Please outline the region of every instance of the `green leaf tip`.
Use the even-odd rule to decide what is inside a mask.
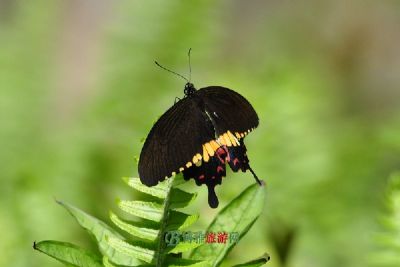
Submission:
[[[43,253],[69,266],[84,267],[98,267],[103,266],[101,262],[101,257],[91,252],[70,243],[50,240],[45,240],[47,241],[34,242],[34,249]]]
[[[145,185],[141,182],[140,178],[132,177],[124,177],[123,179],[126,184],[132,188],[140,192],[156,197],[160,199],[164,199],[168,196],[169,188],[166,183],[161,182],[155,186],[150,187]]]

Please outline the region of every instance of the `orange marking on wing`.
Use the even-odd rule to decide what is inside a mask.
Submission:
[[[205,162],[208,162],[209,160],[209,155],[205,146],[203,144],[203,158]]]
[[[213,139],[210,143],[210,145],[211,145],[213,150],[215,151],[221,146],[214,140]]]
[[[227,133],[225,133],[223,134],[223,138],[224,140],[226,145],[228,146],[232,146],[232,143]]]
[[[229,131],[227,133],[231,142],[233,146],[237,146],[238,144],[238,142],[234,135]]]
[[[200,155],[199,153],[195,155],[199,161],[202,159],[201,153]]]
[[[210,143],[211,142],[207,143],[204,145],[208,153],[211,157],[214,155],[214,151]]]
[[[223,135],[220,135],[217,140],[217,142],[221,144],[222,145],[226,145],[226,143],[224,139]]]

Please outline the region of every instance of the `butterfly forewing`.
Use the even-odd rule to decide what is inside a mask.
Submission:
[[[199,158],[192,160],[196,156],[202,155],[202,144],[203,144],[215,138],[214,130],[210,120],[204,111],[204,107],[199,99],[189,98],[185,98],[179,101],[163,114],[154,125],[145,141],[139,160],[139,175],[142,182],[149,186],[155,185],[166,178],[171,176],[173,172],[178,173],[188,166],[194,165],[194,161],[200,160]]]

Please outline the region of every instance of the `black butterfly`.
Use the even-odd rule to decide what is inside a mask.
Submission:
[[[213,187],[222,182],[222,177],[226,176],[226,162],[234,172],[250,170],[259,184],[262,184],[249,165],[246,149],[243,140],[248,133],[258,126],[259,120],[255,111],[249,102],[242,96],[233,90],[218,86],[210,86],[196,90],[193,84],[187,81],[184,90],[184,98],[178,101],[162,115],[152,128],[146,139],[140,155],[138,172],[142,183],[148,186],[153,186],[167,178],[182,171],[186,181],[193,177],[197,185],[207,184],[208,190],[208,202],[211,208],[216,208],[219,203]]]

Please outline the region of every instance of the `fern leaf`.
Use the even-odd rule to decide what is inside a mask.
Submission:
[[[209,267],[210,265],[210,263],[206,261],[195,260],[185,259],[173,257],[167,257],[166,262],[166,266],[171,267]]]
[[[154,202],[139,201],[135,201],[117,200],[117,204],[121,210],[122,210],[130,214],[141,218],[150,220],[156,222],[160,222],[163,217],[164,207],[164,206],[158,203]]]
[[[172,254],[181,253],[196,248],[199,244],[191,244],[181,243],[172,248],[167,248],[164,239],[165,233],[170,230],[180,230],[189,226],[198,219],[198,215],[189,215],[176,210],[187,206],[196,198],[197,194],[191,194],[175,187],[184,181],[181,175],[177,175],[166,180],[156,186],[150,188],[142,185],[139,178],[124,178],[129,186],[138,191],[157,198],[163,200],[162,204],[157,202],[143,201],[128,201],[118,200],[117,204],[120,209],[130,214],[140,218],[152,221],[157,223],[158,229],[142,228],[135,225],[135,223],[127,223],[112,213],[110,213],[111,220],[121,229],[135,237],[150,240],[155,248],[155,251],[147,248],[132,245],[123,240],[116,238],[110,238],[109,243],[114,249],[128,256],[135,257],[143,261],[159,266],[165,266],[165,261],[168,254]]]
[[[151,263],[156,253],[152,250],[138,246],[134,246],[126,242],[121,239],[113,237],[107,237],[106,240],[110,246],[121,253],[122,253],[133,258],[139,259],[147,263]]]
[[[123,180],[131,187],[140,192],[156,197],[161,199],[165,199],[169,193],[169,189],[168,185],[165,181],[158,184],[158,185],[151,187],[149,187],[141,183],[140,178],[132,178],[124,177]]]
[[[114,262],[121,265],[128,265],[133,266],[137,265],[142,264],[142,261],[132,257],[130,257],[113,249],[105,240],[106,237],[113,237],[123,239],[123,237],[116,231],[100,220],[94,217],[71,205],[63,202],[58,201],[58,203],[66,209],[77,221],[77,222],[93,236],[97,242],[100,250],[102,254],[110,258],[112,257],[113,261]]]
[[[389,267],[400,266],[400,193],[400,173],[396,173],[390,176],[387,190],[386,201],[387,210],[386,214],[382,219],[382,231],[376,236],[377,242],[377,249],[369,258],[373,266],[385,266]]]
[[[175,246],[169,249],[167,249],[168,253],[176,254],[186,252],[194,249],[202,245],[201,243],[191,242],[192,243],[186,242],[180,242]]]
[[[238,233],[238,241],[245,235],[261,213],[264,205],[265,187],[257,184],[252,184],[236,198],[227,205],[217,216],[207,229],[207,232],[212,232],[217,233],[222,229],[228,233]],[[209,259],[213,266],[219,266],[230,250],[235,246],[237,242],[227,241],[226,245],[221,246],[221,244],[215,243],[202,246],[194,250],[190,257],[193,259]]]
[[[86,251],[72,244],[55,241],[45,241],[35,244],[35,248],[49,255],[70,266],[82,267],[91,266],[119,267],[128,266],[144,267],[153,266],[184,267],[182,266],[201,267],[218,266],[236,243],[228,243],[223,246],[210,244],[203,246],[201,242],[179,242],[173,247],[168,247],[164,239],[168,231],[180,231],[188,227],[198,220],[198,215],[186,214],[177,210],[187,206],[196,198],[196,194],[189,193],[175,187],[184,181],[182,174],[168,179],[154,187],[143,186],[138,178],[124,178],[127,184],[138,191],[157,198],[157,201],[136,201],[118,200],[117,205],[123,211],[131,215],[144,219],[144,223],[133,222],[122,219],[110,211],[110,220],[121,230],[133,237],[131,242],[105,223],[66,203],[58,202],[76,219],[78,223],[94,237],[98,244],[101,256]],[[254,184],[248,188],[239,196],[223,209],[208,228],[208,232],[216,232],[221,230],[240,233],[239,239],[247,232],[260,214],[264,203],[264,188]],[[264,257],[238,266],[261,266],[265,261]],[[182,259],[182,252],[192,251],[192,259]]]
[[[150,241],[154,241],[156,240],[158,235],[159,235],[159,231],[155,229],[148,228],[135,226],[133,223],[129,223],[124,221],[118,217],[118,216],[111,212],[110,213],[110,218],[113,223],[122,230],[131,235],[138,238],[145,239]]]
[[[169,220],[168,223],[166,227],[166,231],[178,230],[182,230],[187,228],[198,220],[199,216],[198,214],[191,215],[183,213],[184,212],[174,211],[174,210],[170,212]]]
[[[191,204],[197,196],[196,192],[195,194],[193,194],[189,193],[178,188],[172,188],[171,192],[170,201],[170,209],[184,208],[185,207]]]
[[[101,258],[97,255],[81,248],[75,245],[69,243],[49,240],[45,241],[34,243],[34,249],[46,254],[52,257],[68,266],[85,267],[99,267],[103,266],[101,263]]]

